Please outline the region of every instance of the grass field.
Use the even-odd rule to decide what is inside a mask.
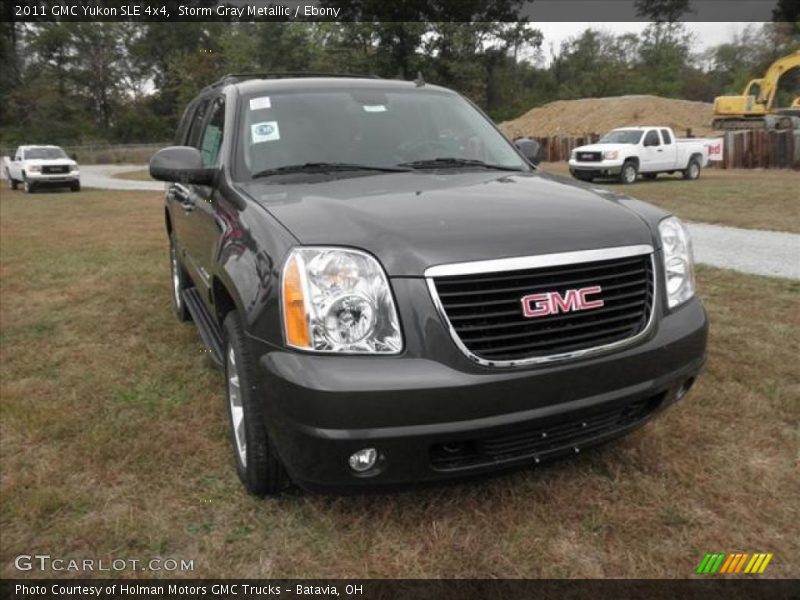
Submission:
[[[699,287],[712,321],[708,367],[691,394],[657,420],[621,441],[545,468],[423,491],[339,498],[292,493],[269,501],[245,496],[234,472],[227,438],[222,376],[211,367],[193,326],[175,322],[170,309],[166,239],[162,230],[161,194],[134,192],[25,195],[4,190],[0,194],[0,453],[1,457],[0,576],[15,577],[14,556],[39,552],[64,557],[147,559],[157,556],[194,560],[195,570],[182,576],[286,577],[689,577],[706,551],[775,552],[767,576],[800,577],[799,449],[800,443],[799,311],[800,282],[754,277],[705,268],[699,270]],[[125,576],[148,576],[152,573],[124,572]]]
[[[660,206],[687,220],[746,228],[800,233],[800,172],[789,170],[727,170],[711,168],[703,170],[699,181],[683,181],[679,175],[659,175],[655,181],[640,181],[630,186],[604,180],[593,183]],[[543,163],[542,168],[546,171],[569,176],[568,166],[566,162],[554,163]]]
[[[148,169],[136,169],[138,170],[127,171],[119,173],[112,175],[113,178],[126,180],[149,181],[155,181],[150,177]]]

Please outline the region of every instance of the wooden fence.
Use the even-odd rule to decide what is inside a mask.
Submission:
[[[710,161],[709,166],[721,168],[783,168],[800,169],[800,131],[746,131],[728,132],[724,134],[724,146],[723,161]],[[597,134],[588,134],[580,136],[561,135],[548,137],[535,137],[541,146],[542,160],[546,162],[567,161],[573,148],[596,142],[601,137]]]
[[[742,131],[725,133],[724,140],[723,160],[718,164],[723,168],[785,168],[800,169],[800,131],[793,131]]]

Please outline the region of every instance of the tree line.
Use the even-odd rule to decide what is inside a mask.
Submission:
[[[722,93],[740,93],[748,79],[759,76],[774,59],[800,47],[800,26],[797,22],[767,23],[748,28],[729,42],[698,52],[686,25],[670,20],[653,20],[641,35],[609,33],[599,24],[555,47],[533,23],[517,22],[270,22],[248,23],[206,22],[0,23],[0,143],[132,143],[170,140],[184,106],[200,89],[227,73],[309,71],[372,74],[383,77],[412,79],[420,72],[426,81],[451,87],[467,95],[497,121],[513,118],[538,105],[559,99],[644,94],[707,101]],[[799,76],[782,81],[783,99],[797,92]]]

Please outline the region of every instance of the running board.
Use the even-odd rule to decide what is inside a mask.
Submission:
[[[218,367],[222,368],[223,362],[224,348],[222,332],[216,321],[207,309],[195,286],[182,291],[181,295],[207,349],[209,349],[212,362]]]

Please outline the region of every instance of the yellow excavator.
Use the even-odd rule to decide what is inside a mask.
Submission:
[[[781,58],[771,64],[763,78],[751,80],[746,87],[743,94],[739,96],[718,96],[714,102],[714,118],[712,128],[718,130],[766,129],[800,129],[800,96],[796,97],[789,108],[773,108],[780,78],[791,70],[800,67],[800,50]]]

